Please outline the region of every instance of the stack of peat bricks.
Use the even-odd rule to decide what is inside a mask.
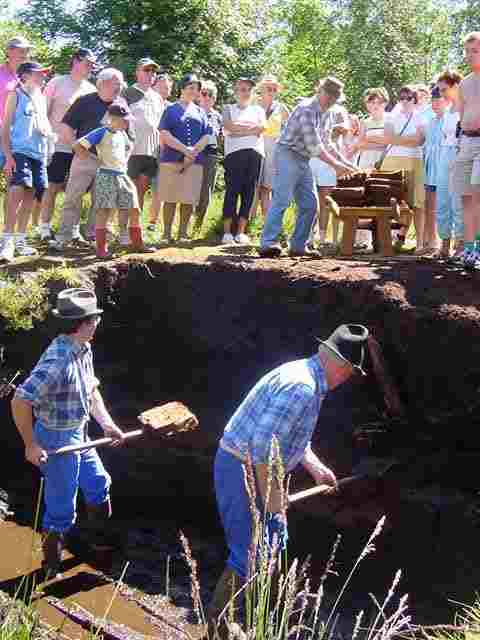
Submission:
[[[407,177],[406,171],[376,171],[369,173],[360,173],[338,182],[339,186],[331,191],[330,196],[337,205],[332,208],[343,223],[343,232],[341,244],[341,255],[352,255],[355,233],[357,229],[368,229],[372,231],[374,252],[379,252],[386,256],[393,255],[391,236],[392,229],[408,228],[412,214],[406,200],[408,196]]]

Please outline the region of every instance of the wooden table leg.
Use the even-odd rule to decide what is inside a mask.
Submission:
[[[381,254],[387,257],[391,257],[394,255],[392,243],[391,228],[390,217],[386,215],[382,215],[377,218],[377,225],[378,239],[380,247]]]
[[[358,217],[349,217],[342,218],[343,222],[343,229],[341,245],[341,255],[348,256],[353,255],[354,229],[358,224]]]

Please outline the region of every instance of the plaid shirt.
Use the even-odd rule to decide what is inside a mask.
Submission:
[[[33,407],[34,416],[45,428],[53,430],[67,430],[84,427],[89,419],[92,395],[99,382],[94,374],[92,350],[90,344],[79,345],[66,335],[61,335],[54,339],[42,356],[26,381],[17,388],[16,396],[31,403]]]
[[[303,458],[317,423],[322,402],[328,390],[325,374],[317,355],[310,358],[298,360],[284,364],[265,375],[253,388],[240,405],[226,426],[222,439],[221,444],[244,458],[250,453],[253,464],[268,463],[273,435],[277,438],[286,472],[290,472]]]
[[[322,137],[322,124],[323,117],[317,98],[315,97],[303,101],[296,107],[290,116],[280,137],[279,144],[287,147],[298,154],[306,158],[317,156],[326,149]]]

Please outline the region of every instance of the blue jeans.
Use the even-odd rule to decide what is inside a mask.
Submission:
[[[219,448],[216,455],[214,467],[214,478],[216,498],[229,552],[227,564],[235,573],[243,579],[248,578],[249,556],[252,538],[252,516],[249,500],[246,489],[246,481],[243,463],[231,454]],[[264,544],[272,546],[274,534],[278,537],[278,543],[282,551],[285,547],[288,536],[286,525],[278,527],[278,523],[275,518],[266,527]],[[260,510],[260,518],[264,517],[259,503],[256,508]]]
[[[463,239],[464,234],[463,211],[463,205],[461,196],[453,192],[449,189],[449,175],[451,168],[456,156],[456,151],[454,147],[443,147],[439,162],[437,183],[437,222],[438,234],[442,240],[453,238],[457,239]]]
[[[45,464],[41,465],[41,471],[44,477],[44,498],[45,510],[43,518],[43,529],[63,533],[69,530],[76,521],[76,505],[78,490],[80,488],[87,504],[98,505],[104,503],[109,497],[111,479],[104,467],[95,449],[85,451],[56,456],[50,456]],[[51,450],[67,445],[82,444],[85,440],[85,428],[61,431],[48,430],[41,423],[37,421],[34,428],[35,441],[44,449]]]
[[[290,241],[290,251],[304,251],[317,210],[317,196],[309,160],[291,151],[283,145],[277,144],[274,161],[276,170],[273,179],[272,188],[273,192],[272,203],[266,218],[261,239],[261,248],[268,248],[278,241],[282,229],[284,213],[294,199],[297,205],[298,213],[294,231]]]

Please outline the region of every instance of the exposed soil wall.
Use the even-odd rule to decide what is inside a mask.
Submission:
[[[428,564],[434,570],[440,554],[449,556],[447,573],[437,575],[436,604],[450,597],[465,598],[475,590],[479,576],[474,572],[464,579],[477,538],[475,512],[480,442],[476,429],[480,414],[480,290],[477,276],[469,277],[456,269],[425,262],[382,261],[367,264],[342,261],[265,261],[242,258],[225,260],[125,262],[103,266],[85,273],[94,283],[105,312],[94,346],[97,373],[102,380],[104,393],[120,424],[127,426],[141,410],[174,398],[186,402],[200,418],[201,433],[182,436],[173,443],[152,441],[101,454],[113,476],[115,504],[122,516],[135,517],[153,513],[159,518],[180,518],[180,525],[217,533],[210,465],[218,436],[235,407],[260,375],[284,361],[315,352],[316,336],[325,337],[344,321],[365,323],[382,345],[408,411],[407,419],[391,423],[383,417],[384,404],[373,377],[333,392],[323,408],[316,443],[327,461],[342,475],[349,473],[360,452],[352,446],[352,428],[373,423],[380,432],[373,445],[375,455],[394,456],[401,463],[394,477],[404,504],[401,510],[392,507],[393,531],[402,548],[390,558],[394,570],[401,563],[411,564],[411,584],[424,580],[418,559],[429,554]],[[1,408],[4,436],[0,486],[17,492],[30,491],[36,473],[24,465],[20,444],[5,403]],[[9,367],[29,371],[56,331],[53,319],[26,334],[0,335]],[[317,515],[314,507],[292,521],[298,545],[308,548],[318,530],[304,524]],[[313,541],[323,560],[340,522]],[[458,553],[449,553],[453,532],[457,526],[463,535],[457,537]],[[388,509],[393,495],[387,491],[380,507]],[[417,544],[419,552],[410,558],[409,551]],[[405,523],[414,520],[418,530]]]

